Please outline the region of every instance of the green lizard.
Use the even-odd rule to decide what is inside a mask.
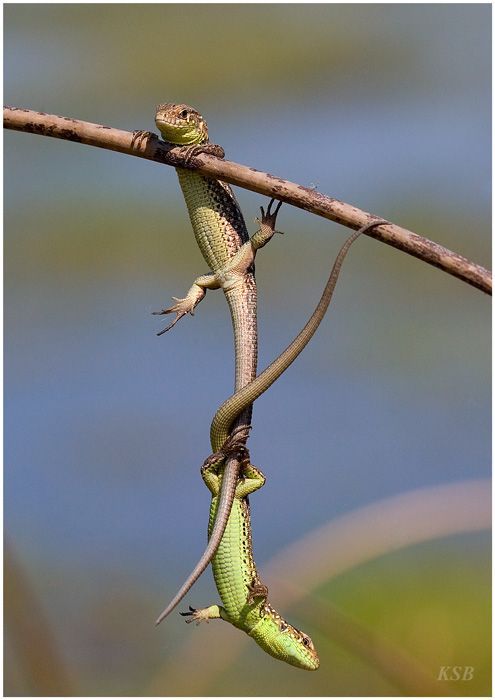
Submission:
[[[260,229],[249,242],[242,215],[230,188],[224,184],[182,169],[177,169],[198,244],[213,273],[197,279],[184,299],[176,299],[177,304],[158,313],[176,313],[176,318],[162,333],[170,329],[184,314],[191,313],[205,295],[205,289],[223,287],[230,307],[234,329],[236,356],[236,392],[218,411],[212,424],[211,440],[214,453],[202,469],[203,478],[213,495],[210,519],[208,546],[200,561],[181,589],[157,620],[157,624],[175,608],[212,559],[215,579],[225,608],[214,606],[203,611],[191,611],[192,618],[198,620],[221,616],[247,632],[270,654],[293,665],[310,670],[318,668],[318,657],[310,638],[284,621],[266,601],[267,589],[261,584],[253,561],[249,515],[248,494],[264,485],[264,476],[249,463],[244,445],[247,436],[252,402],[267,389],[295,358],[312,336],[328,306],[343,258],[352,242],[363,230],[384,222],[375,221],[354,234],[343,248],[336,262],[320,304],[303,331],[281,356],[255,380],[257,336],[256,329],[256,292],[253,263],[256,250],[266,244],[274,232],[276,216],[281,204],[271,213],[272,199],[265,215],[263,208]],[[206,124],[197,111],[186,105],[166,105],[157,107],[156,123],[166,141],[190,147],[190,153],[197,153],[196,147],[219,156],[218,147],[209,144]],[[228,536],[221,539],[228,524]]]

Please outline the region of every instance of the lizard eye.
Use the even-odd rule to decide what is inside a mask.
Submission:
[[[303,644],[307,647],[311,646],[310,645],[310,642],[308,638],[307,637],[303,637]]]
[[[184,109],[180,114],[180,117],[184,119],[188,116],[188,114],[187,110]]]

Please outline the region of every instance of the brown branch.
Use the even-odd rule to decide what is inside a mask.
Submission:
[[[4,107],[4,124],[5,128],[78,142],[148,159],[175,167],[186,167],[194,169],[203,174],[283,201],[356,230],[369,222],[371,218],[382,218],[331,197],[326,196],[311,189],[252,168],[204,154],[194,157],[185,165],[182,149],[154,138],[140,140],[131,132],[73,119],[15,107]],[[376,226],[365,235],[392,246],[444,271],[491,295],[492,283],[490,271],[458,254],[436,243],[394,224]]]

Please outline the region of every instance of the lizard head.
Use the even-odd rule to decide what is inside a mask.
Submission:
[[[168,103],[159,105],[156,110],[155,120],[157,127],[164,139],[168,142],[179,145],[203,144],[208,142],[208,131],[206,123],[200,113],[193,108],[185,104],[174,104]]]
[[[261,620],[248,634],[266,651],[271,655],[280,660],[304,670],[317,670],[320,664],[318,654],[310,637],[285,621],[268,603],[264,605],[264,615]]]

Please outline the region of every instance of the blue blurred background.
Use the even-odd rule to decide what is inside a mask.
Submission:
[[[198,471],[209,451],[208,432],[213,412],[233,387],[231,323],[222,293],[209,293],[193,318],[188,317],[163,338],[155,337],[163,323],[151,314],[185,292],[196,275],[204,272],[173,169],[111,152],[22,133],[5,132],[5,532],[13,558],[6,601],[6,695],[46,695],[54,692],[33,649],[52,646],[63,695],[146,695],[175,650],[197,633],[213,652],[218,635],[242,634],[224,624],[191,629],[176,615],[156,631],[153,620],[193,566],[204,545],[209,498]],[[176,5],[6,5],[5,10],[5,103],[128,129],[153,129],[157,102],[189,102],[206,115],[212,140],[223,145],[229,158],[298,182],[387,218],[485,265],[490,266],[490,5]],[[255,406],[251,458],[267,475],[267,486],[252,499],[256,557],[261,569],[286,544],[341,515],[406,490],[490,476],[490,301],[482,292],[395,250],[369,239],[358,241],[348,257],[330,313],[308,350]],[[477,671],[470,683],[437,682],[438,694],[490,694],[489,602],[490,548],[487,532],[445,538],[388,555],[322,584],[320,595],[422,663],[434,681],[441,664],[473,665]],[[346,229],[285,205],[277,222],[284,233],[258,255],[260,367],[266,366],[300,328],[315,305]],[[318,674],[305,674],[274,661],[252,644],[244,646],[241,670],[194,688],[199,695],[408,695],[347,647],[333,644],[330,623],[315,630],[301,603],[296,614],[283,610],[324,649]],[[157,690],[160,695],[190,695],[193,657]],[[29,594],[45,622],[40,642],[19,624]],[[201,606],[218,601],[210,573],[204,575],[185,602]],[[262,198],[246,191],[237,192],[251,232]]]

